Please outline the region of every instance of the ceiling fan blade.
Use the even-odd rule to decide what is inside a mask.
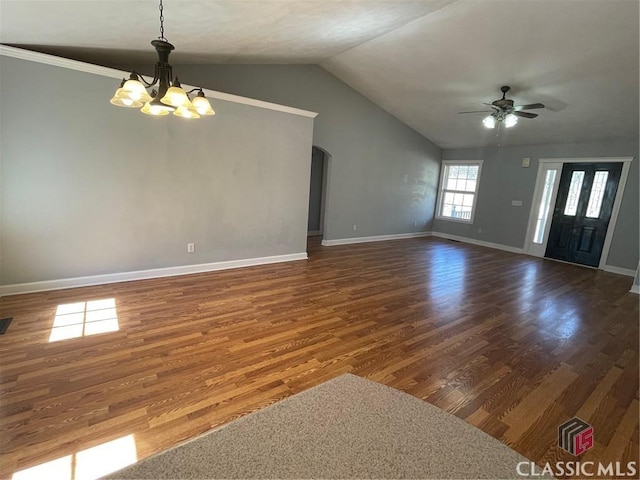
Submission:
[[[477,113],[491,113],[491,111],[484,110],[482,111],[469,111],[457,112],[460,114]]]
[[[535,118],[539,115],[533,113],[518,111],[514,111],[513,114],[520,117],[527,118]]]
[[[533,104],[517,106],[515,107],[515,111],[525,110],[536,109],[545,108],[545,105],[541,103],[537,103]]]

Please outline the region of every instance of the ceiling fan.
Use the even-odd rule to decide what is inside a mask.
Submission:
[[[495,128],[496,124],[500,125],[503,121],[507,129],[513,126],[518,122],[518,117],[527,118],[536,118],[538,114],[522,111],[527,110],[545,108],[544,104],[538,103],[524,105],[514,106],[514,101],[510,99],[506,99],[506,93],[510,90],[509,86],[501,86],[502,98],[489,103],[483,103],[489,106],[492,110],[472,111],[459,112],[460,114],[475,113],[489,113],[489,115],[483,119],[483,124],[488,128]]]

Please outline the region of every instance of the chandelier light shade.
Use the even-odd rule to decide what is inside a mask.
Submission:
[[[196,97],[192,100],[192,104],[198,114],[203,115],[214,115],[215,113],[211,106],[209,102],[204,95],[203,91],[199,91]]]
[[[141,112],[148,115],[158,116],[162,116],[167,115],[174,109],[158,102],[152,101],[153,102],[148,102],[142,107]]]
[[[164,116],[172,113],[176,116],[184,118],[198,118],[215,114],[201,87],[186,92],[182,87],[177,77],[173,77],[172,67],[168,61],[169,55],[175,47],[164,38],[164,27],[163,4],[160,0],[159,8],[160,12],[160,37],[151,42],[157,52],[158,58],[155,67],[155,73],[152,81],[148,82],[135,71],[131,73],[128,80],[123,79],[119,87],[110,101],[112,105],[128,108],[140,108],[143,114],[155,116]],[[197,92],[192,102],[188,94]],[[148,92],[148,88],[153,90]]]
[[[160,100],[164,104],[177,108],[190,102],[187,93],[182,89],[177,77],[176,78],[172,86],[168,88],[165,94]]]
[[[172,115],[178,116],[184,118],[201,118],[197,111],[193,106],[189,100],[188,103],[183,104],[176,108]]]
[[[143,106],[143,102],[138,100],[134,100],[130,99],[128,95],[121,86],[116,91],[113,97],[110,101],[111,104],[118,106],[129,108],[139,108]],[[124,79],[122,84],[124,84]]]
[[[145,103],[151,101],[151,97],[146,90],[143,84],[137,79],[137,75],[132,74],[131,78],[125,82],[122,87],[123,95],[134,101],[139,101]]]

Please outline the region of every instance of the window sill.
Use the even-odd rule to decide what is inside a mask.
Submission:
[[[457,223],[472,224],[473,224],[473,218],[469,219],[462,219],[450,217],[436,216],[436,220],[443,220]]]

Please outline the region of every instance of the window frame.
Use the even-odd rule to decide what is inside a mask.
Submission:
[[[482,172],[483,160],[443,160],[441,163],[441,168],[436,209],[436,219],[468,224],[473,224],[474,220],[478,198],[479,186]],[[469,191],[461,191],[445,189],[445,173],[448,173],[448,169],[453,166],[478,166],[478,171],[475,190],[473,192]],[[474,197],[471,209],[471,214],[469,219],[454,218],[445,216],[442,215],[442,205],[445,192],[464,193],[473,193]]]

